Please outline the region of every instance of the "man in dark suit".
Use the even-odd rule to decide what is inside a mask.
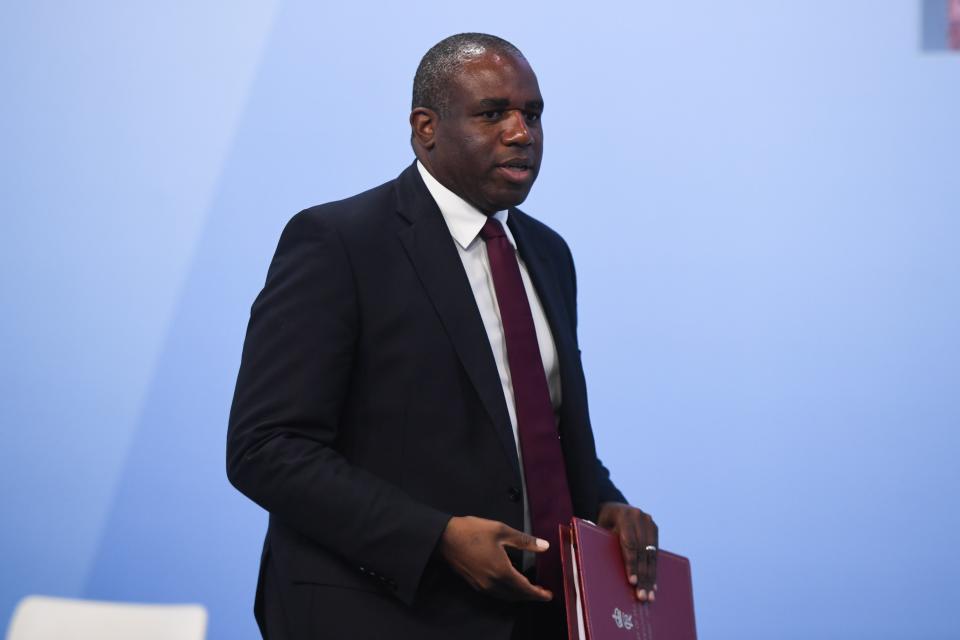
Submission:
[[[284,229],[263,290],[253,305],[229,424],[227,466],[231,483],[270,513],[254,610],[265,638],[499,638],[564,637],[555,528],[572,515],[591,519],[620,534],[626,573],[641,600],[654,598],[656,527],[650,517],[627,503],[596,456],[577,341],[575,274],[570,252],[560,236],[518,209],[536,178],[542,153],[542,99],[534,73],[520,51],[504,40],[483,34],[459,34],[435,45],[417,70],[410,121],[416,161],[396,179],[355,197],[301,211]]]

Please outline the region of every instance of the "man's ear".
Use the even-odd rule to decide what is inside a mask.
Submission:
[[[427,150],[432,149],[435,144],[435,128],[440,116],[434,111],[425,107],[417,107],[411,111],[409,120],[413,137],[420,146]]]

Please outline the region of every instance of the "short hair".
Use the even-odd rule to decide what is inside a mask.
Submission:
[[[420,62],[416,71],[413,84],[412,109],[423,107],[433,110],[441,117],[448,113],[450,81],[452,75],[460,70],[465,63],[492,51],[509,54],[525,59],[521,51],[513,44],[499,37],[482,33],[462,33],[445,38],[429,49]]]

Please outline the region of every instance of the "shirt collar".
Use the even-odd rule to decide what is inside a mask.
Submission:
[[[452,236],[459,246],[465,250],[475,241],[487,219],[486,215],[442,184],[417,160],[416,166],[428,190],[438,206]],[[491,215],[499,221],[503,227],[507,238],[516,250],[516,242],[507,224],[508,216],[508,210],[502,210]]]

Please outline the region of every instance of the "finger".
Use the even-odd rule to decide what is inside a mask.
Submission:
[[[637,585],[639,578],[638,568],[639,556],[638,540],[636,530],[630,527],[626,527],[621,531],[620,538],[621,548],[625,571],[628,581],[632,585]]]
[[[636,591],[637,599],[642,602],[654,601],[655,597],[655,585],[650,573],[655,572],[655,562],[656,552],[644,549],[640,554],[640,568],[637,588]]]
[[[655,579],[656,561],[656,551],[646,549],[647,545],[644,545],[644,549],[640,552],[639,573],[637,586],[652,592]]]
[[[649,587],[651,595],[656,590],[657,564],[657,550],[648,553],[647,566],[647,573],[650,587]]]
[[[550,545],[548,541],[514,529],[506,525],[503,525],[500,536],[500,540],[502,544],[519,549],[536,553],[540,553],[549,549]]]
[[[499,597],[513,601],[526,601],[530,600],[546,602],[552,600],[553,596],[551,591],[541,586],[532,583],[521,573],[511,566],[508,573],[498,580],[496,590]]]
[[[642,520],[640,524],[640,544],[642,549],[640,561],[640,576],[638,580],[638,586],[648,591],[652,591],[656,578],[656,569],[658,534],[657,527],[650,516],[642,513]]]
[[[656,524],[650,516],[646,516],[644,524],[646,531],[645,538],[650,541],[646,545],[652,546],[651,550],[647,552],[647,576],[651,590],[656,586],[657,578],[657,554],[660,549],[660,531]]]

